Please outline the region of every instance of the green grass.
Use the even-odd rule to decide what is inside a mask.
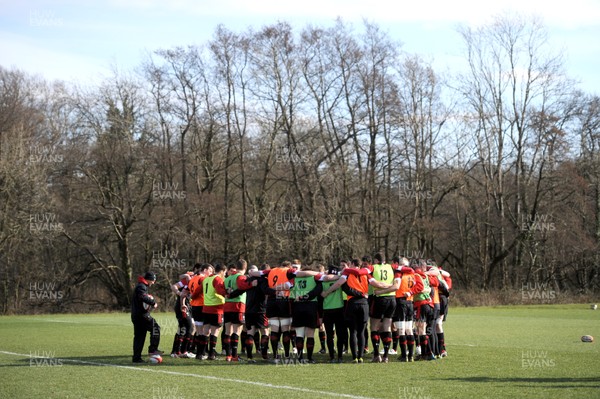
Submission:
[[[600,398],[600,351],[598,342],[582,344],[580,337],[588,333],[600,340],[600,310],[594,312],[586,305],[452,308],[445,329],[449,357],[433,362],[400,363],[395,360],[388,364],[329,364],[278,366],[271,364],[227,364],[223,361],[209,362],[165,357],[162,365],[131,366],[132,327],[127,314],[0,316],[0,398],[150,398],[154,399],[262,397],[308,398],[355,397],[414,399],[461,398]],[[173,314],[156,314],[163,329],[161,349],[169,352],[176,323]],[[32,359],[31,356],[47,356],[46,360]],[[315,359],[325,361],[325,355],[317,355]]]

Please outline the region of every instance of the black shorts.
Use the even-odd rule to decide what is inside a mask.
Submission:
[[[404,298],[396,298],[396,306],[393,319],[394,322],[399,321],[413,321],[414,315],[413,302],[409,301]]]
[[[204,306],[192,306],[191,312],[194,322],[203,322],[204,320],[204,315],[202,311],[203,307]]]
[[[224,323],[230,323],[234,324],[243,325],[244,323],[244,314],[241,312],[224,312],[224,316],[223,319]]]
[[[416,308],[416,321],[425,322],[430,323],[433,319],[433,307],[426,303],[421,305]]]
[[[370,309],[370,313],[369,316],[374,319],[378,319],[391,318],[393,317],[396,304],[396,298],[393,296],[387,296],[383,297],[375,297]]]
[[[308,302],[293,302],[292,323],[292,327],[298,327],[319,328],[318,302],[314,301]]]
[[[204,324],[216,327],[222,327],[223,325],[223,314],[204,313]]]
[[[267,302],[266,314],[267,318],[292,318],[291,307],[291,301],[287,298],[269,298]]]
[[[254,327],[261,328],[268,328],[269,324],[268,323],[268,319],[264,313],[245,313],[245,326],[247,330],[248,330]]]

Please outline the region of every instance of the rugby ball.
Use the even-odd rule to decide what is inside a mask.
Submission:
[[[581,337],[581,341],[584,342],[592,342],[594,341],[594,337],[590,335],[585,335]]]
[[[149,362],[153,364],[159,364],[163,362],[163,358],[159,355],[153,355],[149,357]]]
[[[153,310],[152,309],[153,307],[147,303],[143,302],[143,308],[147,311]],[[149,298],[153,299],[155,298],[151,295],[148,295]]]
[[[593,304],[590,306],[592,310],[596,310],[597,308],[597,304]]]

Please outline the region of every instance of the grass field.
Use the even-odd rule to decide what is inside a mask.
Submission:
[[[415,399],[460,398],[600,398],[600,342],[584,343],[579,340],[582,335],[589,334],[600,340],[600,310],[590,310],[589,305],[549,305],[504,307],[452,308],[445,329],[449,356],[441,360],[427,362],[401,363],[395,360],[387,364],[326,364],[325,354],[315,356],[324,363],[309,365],[233,364],[164,357],[164,364],[133,366],[131,362],[132,327],[127,314],[12,316],[0,317],[0,398],[145,398],[160,399],[262,397],[275,398],[384,398]],[[156,314],[163,331],[161,349],[168,353],[176,326],[174,314]]]

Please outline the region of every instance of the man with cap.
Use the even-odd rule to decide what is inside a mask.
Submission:
[[[150,344],[148,348],[149,355],[163,354],[163,352],[158,350],[160,339],[160,326],[150,314],[150,309],[156,308],[157,304],[153,297],[148,294],[148,288],[156,282],[156,275],[152,272],[148,271],[143,276],[139,276],[137,284],[134,289],[131,304],[131,318],[134,328],[133,351],[133,355],[132,359],[133,363],[145,363],[141,356],[146,337],[146,333],[150,331]]]

